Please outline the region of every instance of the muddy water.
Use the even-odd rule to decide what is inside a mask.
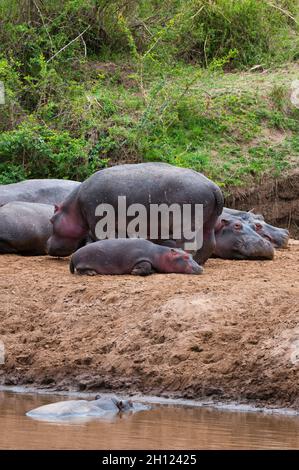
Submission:
[[[272,415],[260,413],[227,411],[204,408],[196,408],[176,406],[164,406],[154,405],[153,409],[130,415],[108,419],[78,419],[72,422],[60,423],[52,423],[34,420],[25,416],[26,412],[40,405],[63,400],[62,396],[33,394],[19,394],[8,392],[0,392],[0,449],[7,449],[275,449],[279,448],[288,449],[299,449],[299,416]]]

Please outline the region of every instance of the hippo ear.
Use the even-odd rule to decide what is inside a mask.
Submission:
[[[215,226],[215,231],[216,233],[222,229],[223,227],[229,225],[229,223],[230,223],[228,219],[222,218],[219,220],[218,220]]]
[[[55,204],[54,207],[54,213],[56,213],[59,209],[59,205]]]

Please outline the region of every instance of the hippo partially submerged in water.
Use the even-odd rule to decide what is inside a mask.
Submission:
[[[194,259],[200,264],[204,263],[212,253],[215,245],[214,229],[215,223],[223,208],[223,197],[219,187],[201,174],[189,169],[176,167],[162,163],[142,163],[134,164],[120,165],[99,171],[85,181],[69,195],[63,203],[57,207],[56,212],[52,219],[53,227],[53,236],[49,239],[48,248],[48,253],[53,256],[67,256],[77,250],[81,240],[90,234],[94,241],[97,241],[96,228],[98,221],[98,206],[103,205],[112,207],[115,212],[116,219],[115,228],[116,235],[126,239],[129,221],[135,218],[129,213],[123,233],[118,217],[119,211],[119,196],[125,198],[127,208],[133,209],[137,203],[145,209],[146,213],[145,219],[147,223],[146,238],[158,243],[165,242],[161,235],[153,236],[152,232],[153,224],[150,214],[150,210],[153,206],[168,207],[175,205],[180,210],[187,205],[191,208],[190,213],[190,232],[195,231],[198,218],[195,209],[200,206],[203,210],[201,225],[203,236],[203,242],[201,248],[197,249]],[[178,248],[184,248],[185,241],[190,241],[183,231],[174,241],[174,229],[170,224],[169,239],[175,242],[174,246]]]
[[[95,400],[72,400],[62,401],[41,406],[26,413],[29,417],[47,420],[60,419],[79,417],[100,417],[111,414],[115,415],[119,413],[140,411],[149,409],[148,405],[143,405],[138,403],[134,403],[130,400],[120,400],[115,397],[109,398],[102,398],[97,396]]]
[[[123,274],[146,275],[156,272],[165,273],[202,274],[203,268],[196,263],[189,254],[181,250],[155,244],[145,239],[131,239],[109,239],[96,242],[87,245],[81,248],[73,254],[70,263],[70,271],[73,273],[93,275],[96,274]]]
[[[270,241],[260,236],[246,221],[234,216],[224,213],[219,218],[215,227],[216,246],[213,252],[214,256],[226,259],[254,259],[273,259],[274,255],[274,248]]]
[[[75,188],[80,186],[79,182],[69,180],[51,179],[34,179],[30,180],[26,180],[21,182],[4,185],[0,185],[0,206],[13,201],[33,202],[52,205],[57,204],[64,200]]]
[[[26,255],[45,255],[46,251],[47,241],[52,233],[52,227],[50,219],[54,212],[54,206],[46,204],[42,204],[16,201],[8,203],[0,208],[0,254],[7,254],[12,253]]]

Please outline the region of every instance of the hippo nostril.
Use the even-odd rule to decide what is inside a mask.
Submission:
[[[271,236],[267,235],[266,233],[264,236],[265,239],[271,243],[273,242],[273,238],[272,240]]]

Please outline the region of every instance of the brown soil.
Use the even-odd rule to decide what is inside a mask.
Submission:
[[[141,392],[159,395],[226,400],[249,401],[271,406],[286,406],[299,408],[299,285],[298,281],[299,241],[293,241],[289,250],[278,252],[274,261],[256,262],[216,260],[208,260],[203,276],[165,275],[154,275],[144,278],[129,276],[106,276],[88,277],[71,275],[68,271],[68,261],[44,257],[27,258],[10,255],[1,256],[0,275],[1,304],[0,309],[0,338],[6,347],[6,362],[0,368],[0,384],[31,384],[35,386],[52,387],[63,390],[72,387],[82,390],[110,389],[129,392]]]

